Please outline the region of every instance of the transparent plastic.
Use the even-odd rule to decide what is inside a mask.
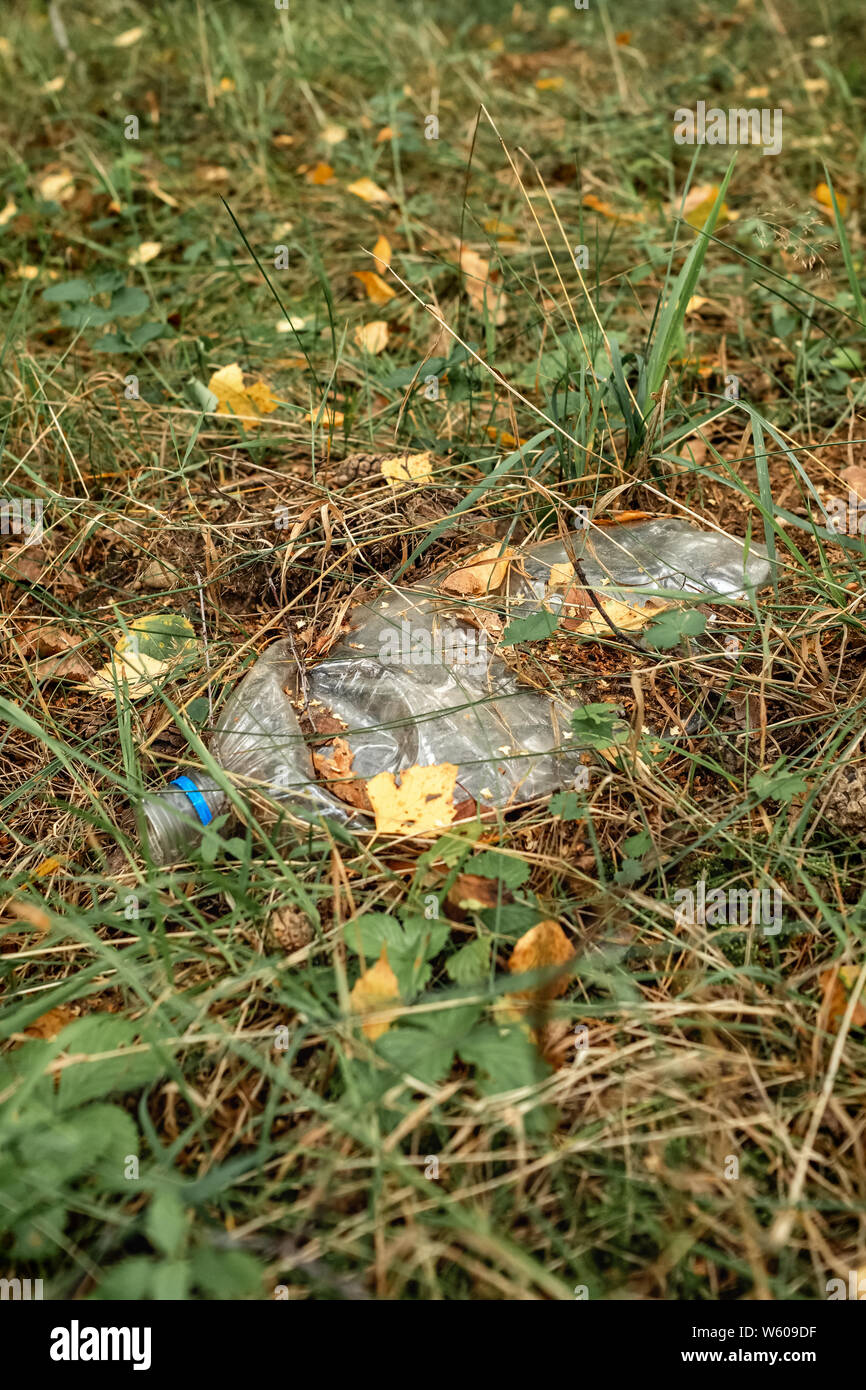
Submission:
[[[287,809],[306,820],[326,817],[354,829],[372,829],[372,818],[342,801],[317,774],[298,716],[301,709],[327,714],[333,737],[343,738],[352,752],[351,774],[365,780],[385,770],[396,774],[411,766],[447,762],[458,764],[455,800],[505,810],[572,784],[580,764],[580,749],[570,746],[570,706],[559,695],[520,683],[497,651],[495,639],[471,620],[466,600],[427,593],[421,588],[392,588],[375,601],[351,610],[351,630],[318,665],[302,673],[289,640],[274,642],[243,677],[223,707],[209,749],[259,815]],[[634,602],[634,589],[663,589],[732,599],[769,581],[770,566],[759,546],[745,555],[743,543],[722,534],[701,532],[679,519],[660,518],[611,528],[594,527],[527,548],[510,568],[505,588],[511,615],[526,616],[543,603],[555,612],[563,596],[547,591],[551,567],[577,557],[589,588]],[[145,798],[151,854],[163,865],[184,858],[203,830],[186,795],[175,787]],[[211,780],[192,773],[214,816],[227,807],[227,800]]]

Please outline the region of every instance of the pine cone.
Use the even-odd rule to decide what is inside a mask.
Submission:
[[[315,933],[313,926],[303,911],[291,905],[286,905],[277,909],[272,913],[268,926],[268,935],[271,941],[289,953],[299,950],[313,940]]]
[[[823,806],[823,817],[839,832],[866,835],[866,763],[845,764],[832,778],[827,801]]]

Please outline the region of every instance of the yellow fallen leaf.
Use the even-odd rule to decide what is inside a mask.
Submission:
[[[40,198],[47,202],[62,202],[69,198],[74,191],[74,180],[70,169],[63,169],[46,175],[37,181],[37,188]]]
[[[324,162],[319,162],[311,169],[306,172],[305,177],[307,182],[317,186],[321,186],[326,185],[334,181],[334,171],[331,165]]]
[[[547,16],[549,24],[554,25],[565,22],[571,16],[571,10],[563,5],[557,5],[550,9]]]
[[[463,272],[466,291],[472,305],[479,314],[490,316],[497,326],[502,324],[507,316],[504,297],[499,287],[491,282],[489,262],[469,248],[463,247],[460,254],[460,265]]]
[[[146,186],[150,192],[168,206],[172,208],[178,208],[180,205],[178,200],[161,188],[155,180],[151,178],[146,180]]]
[[[401,781],[398,787],[391,772],[382,772],[367,781],[367,791],[374,811],[377,831],[393,834],[425,834],[440,830],[452,822],[455,812],[453,797],[459,767],[448,762],[439,765],[415,766],[405,769],[400,775]]]
[[[710,302],[707,297],[698,295],[693,295],[688,302],[685,309],[686,316],[696,313],[702,307]]]
[[[145,30],[143,26],[137,26],[124,31],[113,40],[113,46],[120,48],[125,48],[130,47],[139,41],[144,34]]]
[[[376,1013],[399,999],[399,987],[397,979],[388,961],[387,948],[384,944],[377,963],[364,972],[356,982],[350,994],[350,1005],[353,1012],[359,1014]],[[385,1033],[390,1026],[390,1020],[362,1023],[362,1030],[369,1041],[374,1041]]]
[[[380,236],[377,240],[373,248],[373,254],[376,271],[381,275],[390,267],[392,251],[391,245],[385,236]]]
[[[393,202],[389,194],[366,176],[348,185],[348,191],[368,203],[380,205],[387,205]]]
[[[702,229],[714,205],[719,192],[719,186],[714,184],[701,184],[695,186],[690,190],[680,208],[680,203],[672,204],[669,210],[676,215],[682,215],[689,224],[698,229]],[[717,225],[725,221],[735,219],[735,215],[731,213],[726,203],[723,202],[719,210]]]
[[[833,215],[833,206],[831,190],[827,184],[822,181],[817,184],[811,195],[818,203]],[[848,198],[840,192],[836,192],[836,199],[840,214],[843,218],[848,214]]]
[[[426,452],[412,456],[391,456],[382,460],[380,466],[381,475],[393,486],[397,486],[401,483],[410,482],[422,484],[432,480],[431,453]]]
[[[147,264],[156,258],[161,252],[163,243],[147,241],[142,243],[131,252],[128,258],[128,264],[136,268]]]
[[[354,331],[354,341],[365,351],[374,355],[381,353],[387,345],[389,334],[389,324],[383,320],[375,320],[356,327]]]
[[[171,664],[140,652],[124,657],[115,654],[112,661],[85,682],[86,686],[104,698],[114,700],[116,686],[122,694],[126,685],[130,700],[137,700],[154,692],[154,680],[167,672]]]
[[[31,876],[35,878],[45,876],[62,868],[64,861],[52,856],[40,862],[33,871]]]
[[[333,146],[342,142],[347,138],[347,132],[345,127],[337,124],[329,124],[321,131],[321,138],[328,146]]]
[[[273,397],[268,386],[262,381],[255,382],[248,386],[244,386],[243,373],[236,362],[219,369],[212,375],[208,383],[208,390],[217,397],[218,404],[215,413],[219,415],[233,415],[256,424],[261,418],[277,409],[278,403]]]
[[[564,76],[556,76],[538,79],[535,84],[536,89],[540,91],[549,90],[554,91],[558,91],[562,89],[564,85]]]
[[[58,92],[64,88],[66,81],[66,75],[62,74],[45,82],[40,88],[40,94],[50,94]]]
[[[630,223],[638,223],[644,220],[641,215],[617,211],[608,203],[592,194],[586,194],[583,199],[583,206],[612,220]]]
[[[356,271],[352,273],[364,286],[368,297],[373,303],[382,304],[387,302],[395,296],[395,291],[374,271]]]
[[[561,587],[565,588],[571,584],[575,577],[575,571],[571,561],[553,563],[551,567],[548,583],[548,588],[553,589]]]
[[[116,686],[123,692],[125,682],[130,700],[137,700],[152,693],[154,681],[197,653],[197,643],[194,630],[188,619],[178,614],[150,614],[137,618],[115,644],[111,658],[101,670],[92,674],[82,685],[105,698],[114,701]]]
[[[4,226],[18,213],[18,208],[13,199],[8,199],[2,210],[0,210],[0,227]]]
[[[662,601],[653,599],[633,604],[628,604],[616,599],[601,599],[602,607],[613,624],[622,631],[637,631],[652,622],[660,612],[672,605]],[[596,608],[592,607],[587,618],[574,626],[570,623],[565,624],[572,630],[584,635],[609,634],[611,629]],[[568,601],[568,593],[565,597],[566,605]]]
[[[343,425],[344,421],[344,413],[337,410],[330,409],[326,409],[321,412],[307,412],[304,418],[307,423],[318,423],[320,427],[332,430]]]
[[[498,240],[507,241],[518,241],[518,233],[511,225],[503,222],[496,218],[489,218],[484,221],[483,225],[483,229],[491,235],[495,236]]]
[[[565,965],[573,959],[576,952],[558,922],[554,920],[545,920],[525,932],[517,942],[508,963],[508,969],[513,974],[523,974]],[[548,983],[522,992],[518,997],[538,999],[552,999],[564,993],[568,988],[570,981],[568,974],[563,973]]]
[[[22,264],[17,267],[15,271],[16,278],[27,280],[32,280],[38,277],[39,271],[39,267],[28,264]]]
[[[499,588],[516,553],[512,547],[504,547],[498,542],[486,548],[459,568],[444,577],[437,586],[442,590],[464,596],[479,596],[493,592]]]
[[[485,431],[492,442],[500,447],[510,449],[527,444],[527,439],[522,437],[518,438],[508,431],[500,431],[494,426],[486,426]]]
[[[25,921],[39,931],[46,932],[52,927],[52,919],[49,914],[35,903],[16,898],[13,898],[7,909],[16,919]]]

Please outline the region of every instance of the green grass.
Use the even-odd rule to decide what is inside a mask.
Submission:
[[[866,1185],[860,1136],[866,1042],[859,1013],[827,1017],[827,971],[864,964],[864,841],[823,814],[834,774],[862,762],[864,707],[863,539],[829,531],[820,506],[851,487],[842,470],[864,466],[862,179],[865,83],[854,56],[862,22],[855,7],[788,6],[778,28],[760,4],[703,13],[678,0],[657,21],[643,6],[493,5],[317,5],[310,14],[231,3],[111,7],[94,2],[63,13],[71,58],[39,5],[16,6],[2,46],[2,495],[43,501],[45,534],[37,571],[9,570],[10,537],[2,537],[0,1168],[0,1271],[44,1278],[50,1298],[574,1299],[823,1299],[827,1280],[864,1265]],[[304,660],[384,578],[425,585],[435,566],[499,535],[521,544],[574,524],[576,507],[673,512],[766,546],[777,562],[775,583],[749,601],[709,605],[651,650],[559,632],[508,650],[532,684],[574,686],[593,720],[604,703],[631,728],[613,753],[593,752],[588,789],[418,845],[316,828],[285,836],[229,784],[207,751],[210,718],[266,641],[291,631]],[[185,613],[209,655],[136,703],[36,677],[33,630],[60,627],[95,668],[137,616]],[[212,831],[191,863],[158,871],[138,848],[137,798],[190,761],[224,780],[237,815]],[[568,991],[544,1015],[553,1069],[509,1010],[508,958],[519,935],[541,919],[557,919],[578,950]],[[673,111],[700,101],[784,109],[783,153],[675,146]],[[778,936],[678,923],[673,894],[703,879],[712,887],[780,888],[785,912]],[[432,452],[435,472],[422,512],[375,474],[338,486],[328,470],[350,453]],[[348,994],[385,939],[401,984],[400,1014],[377,1042],[361,1034]],[[235,361],[279,401],[258,429],[202,410],[211,373]],[[459,269],[460,242],[490,262],[504,315],[478,312]],[[358,280],[380,235],[392,244],[391,300],[371,304]],[[447,895],[466,872],[492,883],[494,906],[455,910]],[[354,329],[382,318],[391,330],[384,353],[365,353]],[[699,227],[683,214],[688,186],[714,188]],[[388,191],[378,207],[347,191],[362,176]],[[657,734],[699,711],[704,725],[691,737]],[[168,573],[162,590],[141,586],[154,557]],[[146,264],[129,263],[147,241],[162,247]],[[306,177],[322,161],[334,169],[330,183]]]

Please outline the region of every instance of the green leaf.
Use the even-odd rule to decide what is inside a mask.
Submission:
[[[87,303],[76,307],[68,307],[61,310],[60,317],[61,322],[64,326],[76,329],[87,327],[100,327],[112,321],[114,316],[110,309],[105,309],[91,303]]]
[[[124,335],[112,334],[104,335],[93,343],[93,351],[116,353],[129,353],[131,346],[130,340]]]
[[[173,336],[173,331],[169,325],[158,322],[147,322],[136,327],[129,332],[129,340],[135,348],[142,348],[152,341],[159,339]]]
[[[75,279],[70,281],[52,285],[43,291],[42,297],[45,302],[56,303],[75,303],[88,300],[94,291],[90,282],[84,279]]]
[[[707,617],[693,608],[685,609],[669,609],[662,612],[659,616],[644,632],[644,639],[648,645],[654,649],[668,649],[676,646],[686,637],[694,637],[703,633],[707,624]]]
[[[148,1206],[144,1222],[145,1232],[152,1245],[163,1254],[174,1257],[180,1253],[186,1237],[187,1229],[187,1217],[182,1203],[176,1192],[166,1189],[157,1193]]]
[[[110,315],[114,319],[135,316],[150,308],[150,296],[138,286],[125,286],[114,293],[111,300]]]
[[[261,1295],[264,1269],[250,1253],[238,1250],[219,1251],[208,1248],[199,1248],[192,1256],[191,1264],[195,1284],[211,1298],[221,1300],[239,1299]]]
[[[558,617],[544,608],[523,618],[515,618],[507,625],[500,640],[501,646],[510,646],[520,642],[540,641],[549,637],[558,628]]]
[[[575,821],[587,818],[587,810],[585,802],[573,790],[555,793],[550,799],[548,808],[551,814],[559,817],[565,821]]]
[[[493,850],[483,852],[472,859],[467,866],[467,871],[487,878],[497,880],[509,889],[517,888],[529,878],[530,871],[526,863],[517,855],[509,855]]]
[[[449,977],[461,986],[468,986],[484,980],[489,972],[492,941],[491,937],[477,937],[447,959],[446,968]]]
[[[542,1059],[535,1045],[520,1025],[499,1026],[492,1024],[483,1024],[459,1045],[459,1054],[465,1063],[475,1066],[482,1075],[479,1081],[479,1088],[483,1094],[493,1094],[530,1086],[549,1075],[550,1069]]]
[[[796,796],[808,792],[808,784],[802,777],[782,769],[767,772],[755,772],[749,780],[749,788],[763,800],[768,798],[788,804]]]
[[[97,1286],[91,1297],[97,1300],[120,1301],[139,1301],[147,1299],[151,1296],[153,1279],[157,1266],[150,1256],[138,1255],[127,1258],[112,1268],[102,1272]]]
[[[163,1074],[164,1065],[151,1049],[132,1052],[132,1047],[141,1044],[134,1024],[118,1016],[94,1014],[74,1021],[60,1032],[58,1040],[64,1052],[76,1060],[60,1071],[58,1097],[61,1107],[70,1108],[89,1100],[105,1096],[115,1091],[139,1090]],[[100,1054],[111,1053],[122,1049],[122,1055],[106,1057]]]
[[[628,726],[619,715],[617,707],[607,703],[594,703],[577,707],[572,713],[571,724],[577,744],[582,747],[601,749],[612,747],[627,741],[630,731]]]
[[[615,882],[622,886],[630,886],[644,876],[646,872],[640,859],[626,857],[622,860],[620,869],[614,875]]]
[[[191,1269],[188,1261],[176,1260],[156,1265],[152,1282],[154,1300],[178,1302],[187,1298],[189,1289]]]

